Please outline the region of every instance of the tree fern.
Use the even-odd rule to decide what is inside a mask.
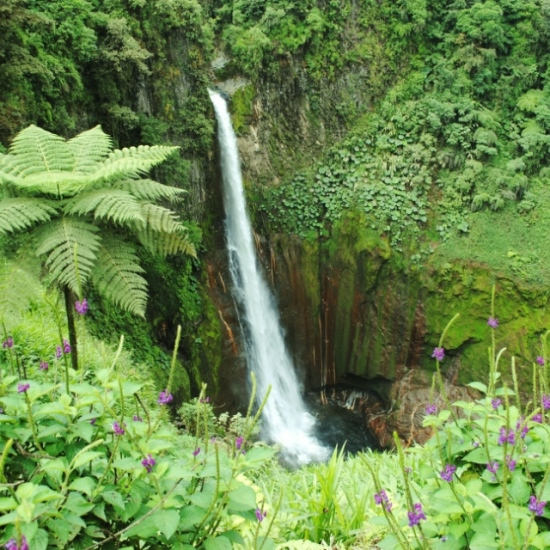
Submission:
[[[71,170],[74,164],[73,155],[65,140],[59,136],[35,126],[31,125],[17,134],[9,149],[9,155],[16,158],[15,174],[20,177],[25,177],[32,174]]]
[[[178,149],[177,147],[167,146],[151,146],[141,145],[138,147],[133,147],[112,151],[109,156],[92,175],[92,181],[95,182],[108,179],[113,180],[120,177],[137,177],[148,172],[151,168],[164,161],[167,157]]]
[[[150,203],[144,203],[142,206],[142,211],[145,222],[137,225],[138,229],[145,229],[149,228],[157,232],[174,233],[184,230],[184,227],[173,212],[166,208]]]
[[[0,320],[9,323],[9,320],[17,317],[30,306],[32,300],[36,299],[42,294],[42,288],[35,273],[39,270],[39,266],[35,266],[26,260],[19,260],[11,262],[3,260],[0,266]]]
[[[153,253],[162,255],[182,253],[195,255],[195,250],[187,235],[185,227],[171,210],[153,203],[158,200],[176,201],[184,191],[180,189],[163,185],[150,179],[140,179],[153,167],[165,160],[178,147],[164,146],[142,146],[113,151],[110,138],[97,126],[68,140],[32,125],[17,135],[6,154],[0,154],[0,182],[7,191],[0,200],[0,234],[26,230],[36,224],[36,251],[53,282],[64,292],[73,367],[78,367],[76,333],[73,315],[74,294],[83,297],[84,286],[90,282],[96,285],[99,292],[119,306],[144,317],[147,298],[147,285],[135,250],[126,240],[135,238]],[[125,232],[124,238],[111,236],[109,225]]]
[[[6,198],[0,202],[0,234],[11,232],[21,231],[39,222],[47,222],[57,213],[56,209],[52,202],[41,201],[28,197],[14,198]]]
[[[183,189],[171,186],[164,185],[149,179],[140,178],[135,180],[127,180],[117,184],[118,188],[128,191],[137,198],[148,200],[155,200],[164,199],[173,202],[181,198],[182,193],[183,194],[187,192]]]
[[[150,229],[140,231],[137,235],[140,242],[151,254],[163,257],[175,254],[182,253],[196,257],[196,250],[194,245],[189,239],[187,232],[183,229],[174,233],[160,233]]]
[[[99,292],[120,307],[137,315],[144,316],[147,299],[147,282],[141,275],[144,271],[140,265],[134,247],[118,239],[110,238],[103,241],[102,246],[98,252],[98,260],[92,274],[92,280]]]
[[[97,252],[101,239],[97,234],[99,230],[96,226],[70,217],[62,217],[62,218],[45,227],[38,233],[36,255],[46,256],[45,264],[49,271],[53,281],[62,287],[67,287],[80,296],[82,285],[87,281],[97,259]]]
[[[110,137],[98,126],[83,132],[73,138],[68,140],[67,144],[73,155],[73,163],[72,170],[86,173],[90,173],[96,170],[97,166],[107,158],[112,147],[112,142]]]
[[[130,222],[143,224],[146,220],[143,214],[141,205],[133,195],[126,191],[119,189],[104,189],[104,188],[78,194],[65,205],[65,213],[83,215],[92,214],[95,219],[106,219],[121,225],[125,225]]]

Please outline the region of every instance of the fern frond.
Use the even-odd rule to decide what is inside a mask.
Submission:
[[[70,171],[74,164],[73,154],[66,142],[62,137],[32,125],[17,134],[13,140],[8,152],[13,161],[11,173],[17,176],[24,177],[43,172]]]
[[[51,202],[40,200],[28,197],[22,197],[20,198],[7,198],[0,201],[0,234],[23,230],[33,225],[38,222],[46,222],[50,220],[52,216],[56,214],[56,210]]]
[[[38,234],[36,255],[40,256],[46,255],[45,264],[54,282],[62,286],[67,286],[79,295],[82,287],[89,277],[97,257],[97,252],[101,239],[97,234],[98,228],[88,223],[69,217],[63,217],[40,230]]]
[[[159,232],[174,233],[185,230],[185,228],[174,213],[169,209],[150,203],[144,203],[142,206],[142,213],[145,221],[141,224],[137,225],[138,229],[145,229],[149,228],[155,231]]]
[[[153,180],[141,178],[137,179],[127,180],[119,184],[119,188],[127,190],[138,199],[151,200],[165,199],[169,201],[174,202],[181,198],[181,195],[187,192],[186,190],[179,188],[162,184]]]
[[[132,313],[144,317],[147,298],[147,282],[141,275],[144,271],[140,265],[134,247],[118,239],[112,238],[103,240],[102,246],[98,252],[98,260],[92,274],[92,280],[99,292],[120,307]]]
[[[39,271],[40,265],[35,266],[29,263],[27,259],[10,262],[4,260],[0,266],[0,319],[6,319],[9,317],[16,317],[29,307],[32,301],[37,299],[42,293],[42,287],[39,282],[37,274],[32,271]]]
[[[160,233],[149,229],[137,232],[137,236],[141,244],[150,252],[154,255],[158,255],[163,257],[170,255],[181,253],[196,257],[196,251],[195,247],[188,237],[187,233],[183,230],[172,233]]]
[[[544,102],[544,91],[540,89],[531,89],[518,98],[517,107],[523,111],[532,113],[536,113],[539,105]]]
[[[33,193],[37,192],[49,195],[53,197],[68,197],[73,196],[89,184],[90,179],[88,175],[76,172],[64,171],[52,171],[48,172],[41,172],[23,177],[19,177],[10,183],[20,189],[29,192]]]
[[[83,215],[92,213],[95,219],[108,219],[122,225],[130,223],[145,223],[145,218],[142,213],[141,205],[131,193],[120,189],[108,189],[102,188],[102,189],[81,193],[68,202],[65,207],[65,213],[70,214]]]
[[[74,160],[73,170],[86,173],[93,172],[101,162],[105,160],[112,148],[112,142],[110,137],[102,129],[100,124],[89,130],[82,132],[76,136],[68,140],[67,144],[72,152]]]
[[[13,166],[13,159],[10,155],[4,154],[0,154],[0,183],[4,184],[7,183],[14,185],[16,185],[19,179],[12,173],[14,169]]]
[[[170,146],[153,146],[139,145],[141,146],[120,149],[111,152],[109,156],[98,168],[93,174],[93,182],[108,179],[114,179],[122,177],[136,177],[147,172],[154,166],[164,161],[167,157],[178,149],[178,147]]]

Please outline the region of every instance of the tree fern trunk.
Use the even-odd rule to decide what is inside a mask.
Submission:
[[[78,368],[77,334],[74,313],[74,302],[71,290],[66,285],[63,289],[64,293],[67,320],[69,336],[69,340],[71,348],[71,360],[73,369],[77,370]]]

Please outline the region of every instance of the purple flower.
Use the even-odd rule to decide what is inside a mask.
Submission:
[[[13,339],[10,335],[4,342],[3,340],[2,346],[4,349],[8,349],[13,347],[14,343]]]
[[[163,405],[170,403],[173,399],[173,395],[170,393],[168,393],[168,390],[164,390],[159,393],[159,395],[157,401],[158,404]]]
[[[41,361],[39,367],[39,369],[43,371],[47,371],[49,368],[49,363],[45,361]]]
[[[492,408],[495,410],[497,410],[500,405],[501,405],[502,401],[500,398],[493,398],[491,402]]]
[[[62,350],[61,346],[56,346],[55,358],[60,359],[62,355]]]
[[[71,347],[69,343],[66,339],[63,339],[63,351],[65,354],[69,354],[71,351]]]
[[[431,357],[436,359],[437,361],[441,361],[444,359],[445,355],[445,349],[442,347],[435,347],[431,356]]]
[[[493,317],[489,317],[487,321],[487,323],[490,327],[494,329],[498,327],[499,326],[499,322],[497,318]]]
[[[414,503],[414,511],[408,511],[409,525],[410,527],[414,527],[414,526],[419,524],[420,520],[425,520],[426,517],[423,511],[421,503]]]
[[[112,426],[113,430],[116,435],[123,435],[125,432],[124,428],[122,427],[118,421],[115,421]]]
[[[496,475],[497,471],[499,467],[499,463],[497,461],[493,461],[486,464],[486,469],[493,474]]]
[[[240,450],[243,444],[244,439],[242,436],[238,436],[235,441],[235,446],[237,450]]]
[[[143,460],[142,458],[141,464],[144,466],[148,473],[150,473],[155,465],[156,463],[155,459],[149,454]]]
[[[523,418],[525,417],[522,417],[517,421],[516,426],[516,431],[519,431],[521,427],[521,431],[520,436],[523,440],[524,439],[529,430],[528,426],[525,424],[523,424],[525,419]]]
[[[267,512],[263,512],[260,508],[256,508],[255,513],[258,522],[262,522],[265,517],[267,516]]]
[[[533,414],[532,421],[538,423],[542,423],[543,421],[542,414],[540,413],[538,413],[534,415]]]
[[[5,549],[8,550],[29,550],[29,546],[26,538],[25,535],[22,535],[21,540],[21,545],[18,545],[17,540],[14,538],[10,539],[5,545]]]
[[[480,445],[479,441],[473,441],[473,446],[474,448],[478,448]]]
[[[509,471],[513,471],[515,469],[517,462],[509,456],[506,456],[506,463],[509,470]]]
[[[138,415],[134,415],[133,417],[133,421],[136,422],[141,422],[144,420]]]
[[[550,409],[550,395],[543,395],[542,398],[542,405],[544,410],[546,410]]]
[[[425,406],[425,411],[427,415],[433,415],[437,413],[437,408],[436,404],[429,404]]]
[[[392,508],[392,504],[385,490],[382,489],[380,492],[375,494],[374,497],[375,503],[378,505],[383,505],[385,509],[389,512]]]
[[[20,393],[26,393],[30,386],[30,384],[28,383],[19,383],[17,387],[17,392]]]
[[[444,480],[448,482],[451,482],[453,474],[455,473],[457,468],[453,465],[451,464],[447,464],[444,469],[444,470],[440,472],[440,477]]]
[[[81,301],[76,301],[74,305],[76,312],[81,315],[85,315],[87,312],[89,308],[86,298],[85,298]]]
[[[95,424],[97,420],[97,418],[92,418],[91,420],[90,418],[90,423],[91,425],[95,425]]]
[[[199,447],[195,448],[195,449],[192,454],[196,457],[199,453],[200,453],[201,449],[202,448]]]
[[[501,445],[505,444],[507,442],[512,445],[514,445],[515,441],[515,435],[514,431],[510,429],[509,432],[506,427],[502,426],[500,429],[500,435],[498,440],[498,444]]]
[[[208,396],[204,397],[206,398],[201,398],[200,401],[200,403],[209,403],[210,401],[210,397]]]
[[[536,516],[540,516],[544,513],[544,509],[546,505],[547,501],[538,501],[535,495],[531,495],[529,502],[528,509],[533,512]]]
[[[538,365],[543,366],[545,365],[545,361],[544,357],[541,356],[537,356],[535,360]]]

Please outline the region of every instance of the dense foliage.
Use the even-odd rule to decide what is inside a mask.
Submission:
[[[213,125],[206,93],[215,46],[230,56],[218,76],[250,78],[240,97],[238,131],[246,135],[256,98],[290,72],[295,92],[309,105],[308,117],[320,117],[329,85],[345,86],[347,74],[367,74],[370,105],[360,104],[353,90],[345,91],[336,111],[344,129],[353,122],[354,130],[319,159],[301,159],[304,170],[262,190],[255,213],[269,229],[316,239],[329,237],[335,223],[361,219],[419,267],[436,246],[442,261],[459,257],[484,262],[536,283],[550,280],[548,162],[550,154],[550,6],[547,0],[398,0],[390,2],[343,0],[67,0],[5,0],[0,6],[0,153],[22,128],[32,123],[65,138],[100,123],[120,146],[174,142],[183,152],[158,170],[158,179],[184,189],[211,160]],[[59,294],[38,284],[34,241],[9,239],[0,244],[13,261],[0,266],[0,511],[0,543],[10,549],[83,548],[281,548],[546,548],[550,546],[550,456],[548,355],[544,337],[541,349],[524,351],[535,358],[532,389],[520,391],[513,357],[509,373],[495,344],[498,325],[493,311],[486,329],[490,335],[489,380],[470,383],[480,394],[476,401],[449,403],[439,369],[445,360],[444,339],[437,346],[433,397],[420,412],[434,436],[426,445],[406,448],[396,439],[397,453],[362,453],[350,458],[337,449],[329,462],[290,472],[276,462],[274,449],[253,441],[255,418],[216,412],[201,386],[202,379],[216,376],[220,360],[218,313],[205,297],[197,260],[156,261],[147,251],[117,247],[133,265],[145,265],[154,302],[148,325],[116,311],[92,292],[78,319],[82,370],[73,370]],[[12,189],[0,198],[0,228],[11,231],[40,222],[52,230],[51,218],[71,216],[115,222],[114,239],[127,236],[121,226],[134,218],[136,188],[126,181],[132,191],[120,205],[106,200],[110,187],[99,197],[45,191],[49,176],[26,199],[41,199],[16,205]],[[81,294],[79,277],[90,275],[97,243],[85,232],[48,261],[54,278]],[[178,338],[172,360],[156,343],[170,341],[183,320],[183,369],[177,359]],[[180,205],[185,216],[196,215],[205,199],[204,186]],[[67,141],[56,136],[51,160],[64,173],[67,154],[56,147]],[[117,333],[129,333],[130,353],[107,344]],[[176,389],[199,396],[176,411],[168,408],[178,400]],[[209,359],[209,373],[199,372],[197,356]],[[215,223],[203,219],[207,234]],[[285,140],[283,129],[270,138]],[[133,309],[144,314],[144,300]]]
[[[550,87],[547,46],[550,13],[545,2],[517,2],[406,2],[421,21],[417,28],[416,51],[406,52],[409,63],[400,80],[387,94],[375,110],[358,122],[352,136],[335,146],[315,168],[308,169],[278,187],[265,189],[264,210],[271,227],[306,235],[312,231],[324,231],[350,207],[366,212],[373,227],[386,234],[394,246],[405,251],[421,234],[444,241],[452,238],[453,246],[472,229],[480,234],[496,222],[481,211],[509,213],[505,222],[519,233],[528,226],[536,226],[547,203],[545,187],[548,181]],[[400,16],[386,20],[387,48],[397,48],[403,44],[394,39],[400,32],[406,14],[404,7]],[[493,263],[508,253],[503,242],[488,243],[478,256]],[[546,252],[541,237],[533,227],[535,252],[532,259]],[[541,265],[527,273],[533,279],[541,279]]]
[[[505,355],[494,346],[499,326],[494,310],[486,323],[490,344],[488,380],[470,383],[480,394],[480,399],[449,403],[440,370],[445,361],[445,330],[433,355],[437,366],[430,402],[420,404],[425,426],[432,428],[433,436],[425,445],[406,448],[396,438],[397,453],[366,452],[347,457],[337,449],[326,464],[317,464],[293,471],[286,470],[274,460],[276,450],[254,441],[257,416],[216,414],[204,389],[197,398],[181,407],[176,427],[167,414],[172,399],[171,382],[176,363],[174,354],[169,379],[153,389],[144,365],[136,365],[124,351],[122,339],[117,351],[80,332],[85,342],[84,367],[79,373],[54,354],[60,310],[52,293],[45,294],[29,274],[19,270],[19,276],[35,294],[30,302],[2,306],[7,329],[0,354],[0,492],[0,542],[19,548],[45,549],[50,548],[196,548],[220,550],[234,548],[328,549],[391,548],[546,548],[550,541],[550,433],[547,414],[550,409],[546,335],[533,365],[533,386],[528,404],[517,383],[515,361],[511,359],[512,390],[501,383]]]

